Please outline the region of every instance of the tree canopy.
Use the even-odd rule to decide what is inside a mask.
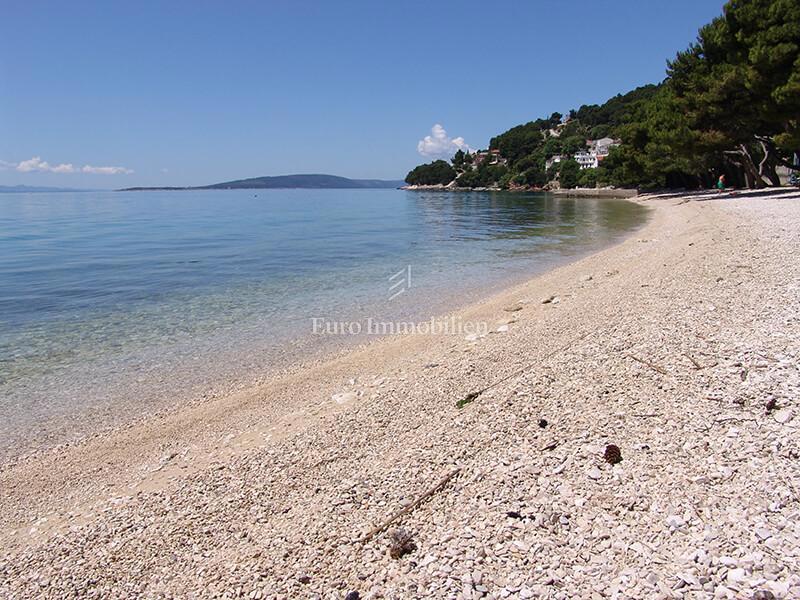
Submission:
[[[456,175],[455,169],[447,162],[443,160],[437,160],[427,164],[419,165],[407,174],[405,181],[410,185],[447,185],[455,179]]]
[[[794,169],[792,156],[800,150],[800,2],[796,0],[728,0],[721,15],[699,30],[697,41],[668,61],[666,79],[660,84],[646,85],[616,96],[601,105],[583,105],[565,118],[559,113],[519,125],[491,139],[489,149],[500,153],[502,165],[473,160],[473,154],[458,152],[453,160],[452,178],[463,187],[514,186],[540,187],[554,184],[556,178],[561,187],[603,185],[646,188],[710,186],[723,173],[733,184],[754,187],[779,183],[776,167],[783,165]],[[582,169],[570,158],[587,147],[587,141],[610,137],[620,141],[600,163],[597,169]],[[439,162],[421,166],[409,173],[409,177],[440,181],[452,175],[431,167]],[[564,159],[546,170],[549,159],[560,154]]]
[[[789,164],[789,156],[800,148],[800,4],[795,0],[732,0],[725,5],[724,14],[701,29],[696,42],[669,63],[669,84],[675,95],[676,105],[692,132],[691,141],[700,152],[721,156],[729,164],[740,169],[749,186],[762,186],[767,180],[776,186],[779,182],[774,168],[779,164]]]

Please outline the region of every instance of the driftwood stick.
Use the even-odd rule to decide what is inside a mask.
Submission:
[[[535,362],[530,363],[516,370],[510,374],[497,380],[474,392],[469,393],[463,398],[457,401],[456,407],[460,409],[476,399],[482,394],[487,391],[538,366],[556,355],[569,349],[575,344],[600,330],[605,325],[602,325],[581,335],[561,347],[556,349]]]
[[[690,360],[693,364],[696,370],[700,370],[704,368],[701,364],[690,355],[688,353],[684,353],[684,356]]]
[[[668,372],[663,368],[646,360],[640,358],[636,356],[631,354],[627,354],[628,357],[636,361],[649,367],[659,373],[663,375],[668,375]]]
[[[757,422],[758,419],[754,418],[742,417],[737,417],[729,417],[719,418],[714,421],[714,423],[722,423],[734,421],[743,422]]]
[[[401,517],[415,509],[423,502],[439,491],[456,475],[460,472],[461,468],[456,468],[443,478],[433,487],[424,493],[412,503],[394,513],[386,520],[374,528],[358,541],[365,543],[369,541],[379,533],[385,530],[393,523]]]

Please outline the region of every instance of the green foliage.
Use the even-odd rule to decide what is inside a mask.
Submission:
[[[617,131],[623,142],[621,147],[612,149],[609,156],[602,163],[603,174],[598,178],[618,187],[639,187],[645,189],[668,187],[696,187],[701,181],[694,173],[701,173],[715,161],[712,156],[698,152],[696,145],[696,137],[686,124],[683,116],[680,112],[670,89],[663,86],[654,97],[636,107],[630,122],[619,127]]]
[[[514,179],[514,174],[508,171],[498,179],[497,184],[501,189],[508,189],[512,180]]]
[[[504,178],[509,172],[508,168],[503,165],[491,165],[485,160],[477,169],[468,170],[457,177],[456,184],[460,187],[490,187],[494,185],[500,185],[501,179],[506,187],[512,177]]]
[[[577,187],[579,182],[580,168],[579,164],[574,159],[569,159],[559,162],[559,181],[561,188],[568,189]]]
[[[544,138],[542,131],[543,124],[540,120],[515,127],[500,135],[493,138],[490,142],[490,149],[496,149],[500,150],[501,155],[513,163],[538,149]]]
[[[580,135],[572,135],[565,138],[562,137],[562,152],[568,155],[572,155],[586,148],[586,139]]]
[[[577,111],[573,111],[573,118],[587,128],[593,128],[599,126],[606,126],[606,130],[600,134],[592,134],[592,140],[609,135],[614,128],[631,121],[631,114],[641,103],[650,100],[658,91],[659,85],[648,84],[635,89],[623,95],[619,94],[602,105],[583,105]]]
[[[521,173],[519,181],[520,184],[535,187],[543,187],[549,180],[544,170],[538,167],[532,167]]]
[[[702,28],[695,43],[669,63],[669,85],[674,92],[678,108],[695,134],[694,142],[700,152],[713,154],[741,170],[749,185],[764,185],[764,177],[776,184],[775,165],[788,163],[789,155],[800,147],[800,4],[795,0],[731,0],[725,5],[724,14]]]
[[[547,159],[555,155],[562,153],[563,149],[563,143],[560,137],[549,137],[545,142],[542,148],[542,152],[545,159]]]
[[[612,134],[612,126],[608,124],[601,124],[595,126],[591,128],[589,135],[590,139],[599,139],[603,138],[608,137]]]
[[[460,149],[456,151],[456,152],[451,161],[454,168],[457,169],[463,169],[465,165],[467,153]]]
[[[456,179],[456,172],[450,164],[443,160],[438,160],[427,164],[419,165],[407,174],[405,181],[410,185],[433,185],[440,184],[445,185]]]
[[[459,187],[470,188],[477,187],[481,187],[480,178],[477,171],[467,171],[458,176],[456,180],[456,185]]]
[[[588,168],[580,171],[578,178],[578,187],[587,188],[595,188],[597,185],[598,176],[597,175],[597,169],[593,168]]]
[[[561,187],[604,185],[643,188],[710,186],[722,172],[733,185],[761,186],[767,182],[778,184],[777,165],[791,166],[791,155],[800,149],[800,0],[728,0],[723,14],[699,30],[697,41],[668,63],[667,79],[661,84],[643,86],[616,96],[601,105],[584,105],[570,112],[566,123],[558,113],[517,126],[491,139],[490,149],[498,151],[508,165],[489,165],[487,159],[475,167],[473,155],[457,152],[452,161],[457,171],[442,173],[426,164],[422,173],[411,172],[408,177],[439,181],[458,175],[458,185],[468,187],[508,186],[511,182],[534,187],[542,186],[558,177]],[[607,137],[621,140],[621,145],[612,149],[597,169],[581,170],[570,156],[586,148],[586,141]],[[545,160],[559,154],[568,157],[545,171]]]

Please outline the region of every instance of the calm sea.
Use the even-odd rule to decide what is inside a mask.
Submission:
[[[229,383],[277,368],[313,349],[326,347],[312,332],[312,318],[334,320],[426,318],[487,295],[499,285],[514,282],[614,241],[644,223],[647,210],[626,201],[573,199],[540,194],[413,192],[395,190],[234,190],[230,191],[0,194],[0,458],[71,439],[86,433],[215,389],[223,381]]]

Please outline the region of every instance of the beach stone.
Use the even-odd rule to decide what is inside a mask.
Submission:
[[[782,424],[786,423],[792,419],[792,413],[791,409],[787,408],[775,412],[773,416],[774,420],[779,423]]]
[[[782,408],[796,413],[800,386],[798,330],[800,263],[786,259],[800,244],[800,202],[758,205],[758,200],[692,203],[679,205],[671,197],[643,235],[664,239],[654,254],[631,238],[605,253],[628,260],[578,263],[524,293],[536,302],[542,289],[562,289],[571,312],[545,306],[520,335],[491,335],[485,344],[466,344],[460,335],[423,340],[405,337],[397,355],[380,349],[288,381],[287,392],[247,394],[241,419],[215,409],[202,424],[212,436],[185,436],[168,416],[157,426],[110,439],[130,445],[130,453],[84,453],[83,443],[3,469],[2,518],[19,516],[19,539],[0,553],[0,598],[184,597],[348,599],[366,598],[490,598],[707,599],[800,598],[796,421],[773,418]],[[353,544],[393,515],[414,505],[397,523],[414,533],[417,552],[393,561],[385,534]],[[582,273],[624,266],[611,289],[570,294]],[[148,478],[149,469],[174,448],[179,451],[169,464],[190,466],[191,472],[162,485],[163,474]],[[88,494],[97,516],[51,512],[80,501],[84,482],[97,489]],[[41,495],[55,481],[62,462],[67,474],[80,477],[61,494]],[[614,467],[600,459],[611,441],[627,451],[623,462]],[[497,382],[465,411],[455,411],[455,400]],[[626,351],[670,370],[669,377],[630,363]],[[239,448],[248,431],[274,437],[256,448]],[[341,387],[320,406],[314,391],[322,384]],[[659,221],[675,223],[670,236],[650,235]],[[685,252],[687,236],[696,242],[698,262]],[[102,460],[75,470],[76,461],[93,456]],[[767,398],[778,398],[773,412],[762,412]],[[457,467],[461,470],[439,488],[436,484]],[[707,298],[720,307],[709,320]],[[731,286],[714,284],[715,275],[723,274]],[[375,399],[361,403],[360,389]],[[773,211],[772,221],[761,222],[765,211]],[[489,305],[486,318],[502,313]]]
[[[789,596],[790,590],[790,586],[787,582],[781,581],[770,581],[765,584],[774,595],[780,598],[785,598]]]
[[[740,568],[735,568],[728,571],[726,578],[727,584],[737,586],[746,580],[747,576],[745,569],[738,567]]]
[[[332,396],[333,401],[338,404],[343,404],[351,402],[357,399],[357,394],[354,392],[346,392],[342,393],[339,393]]]
[[[674,530],[682,528],[686,524],[683,518],[675,514],[667,516],[666,523],[669,528]]]
[[[772,534],[769,529],[763,527],[755,528],[755,533],[758,538],[763,541],[766,540],[772,536]]]

